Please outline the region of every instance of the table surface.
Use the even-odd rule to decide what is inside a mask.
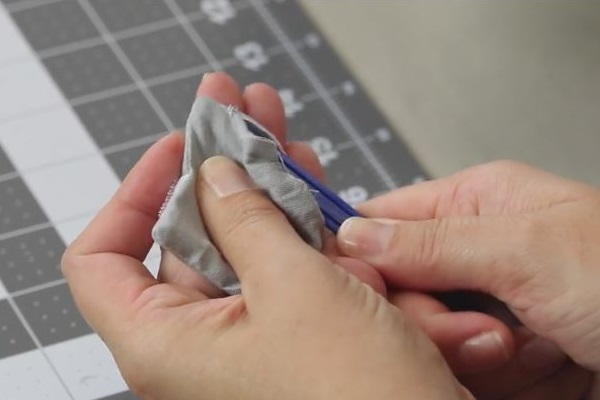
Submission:
[[[507,0],[499,2],[462,1],[458,2],[434,1],[324,1],[304,0],[302,3],[382,109],[434,177],[445,175],[473,164],[504,158],[520,160],[566,176],[600,185],[600,3],[592,1],[533,1]]]
[[[365,87],[393,123],[397,131],[434,175],[442,175],[474,163],[502,157],[515,158],[596,183],[598,136],[595,132],[599,90],[599,6],[578,2],[518,6],[515,1],[479,4],[464,1],[451,6],[438,2],[303,2],[360,80],[356,80],[331,52],[324,37],[309,23],[291,0],[164,0],[128,0],[3,0],[0,9],[0,165],[0,385],[3,399],[132,399],[103,344],[78,315],[58,266],[61,253],[110,195],[135,159],[164,132],[182,126],[200,75],[207,70],[224,68],[245,83],[260,80],[272,82],[284,97],[293,138],[309,140],[325,164],[331,186],[350,201],[359,201],[382,190],[421,179],[425,174],[364,93]],[[155,247],[146,260],[155,271],[160,254]]]

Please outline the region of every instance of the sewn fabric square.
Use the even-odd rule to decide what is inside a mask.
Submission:
[[[289,220],[301,237],[308,243],[319,250],[323,242],[323,218],[317,203],[305,182],[297,178],[283,166],[279,156],[278,144],[272,135],[268,137],[260,137],[253,134],[247,129],[246,120],[261,126],[236,110],[222,106],[207,98],[198,98],[194,104],[187,123],[184,156],[181,177],[173,189],[171,197],[164,206],[162,214],[153,230],[153,237],[162,248],[171,252],[183,262],[201,273],[212,283],[226,292],[232,294],[240,292],[240,284],[233,270],[210,240],[203,224],[201,214],[197,207],[195,188],[198,168],[205,159],[217,155],[224,155],[236,161],[244,167],[257,186],[265,191],[276,205],[285,212]]]

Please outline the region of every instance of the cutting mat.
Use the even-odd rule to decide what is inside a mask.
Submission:
[[[377,193],[424,178],[424,172],[336,55],[294,0],[1,0],[0,15],[0,392],[1,400],[78,399],[133,399],[101,340],[93,333],[76,310],[58,266],[62,252],[111,194],[136,160],[156,140],[168,132],[183,127],[199,78],[206,71],[226,70],[244,84],[262,80],[276,86],[284,100],[291,139],[311,142],[325,167],[329,185],[351,203],[360,202]],[[147,266],[155,272],[159,257],[155,247],[147,258]]]

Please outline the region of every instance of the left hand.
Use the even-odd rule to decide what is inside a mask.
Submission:
[[[200,400],[205,399],[289,400],[354,399],[396,399],[401,394],[407,398],[441,400],[468,400],[473,398],[455,379],[435,345],[414,325],[377,293],[304,242],[298,235],[285,216],[251,181],[247,173],[235,163],[223,157],[210,158],[200,167],[197,188],[198,204],[209,236],[240,277],[243,294],[220,298],[180,285],[156,281],[141,263],[150,246],[150,231],[171,175],[175,150],[181,146],[179,136],[169,136],[152,147],[130,173],[117,193],[65,253],[63,268],[76,302],[90,324],[107,343],[132,391],[144,399]]]

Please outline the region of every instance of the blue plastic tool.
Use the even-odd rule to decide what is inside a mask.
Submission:
[[[345,220],[351,217],[361,216],[355,209],[342,199],[335,193],[321,183],[314,177],[296,163],[280,148],[280,157],[284,166],[297,177],[303,181],[308,185],[318,204],[325,221],[326,227],[334,233],[337,233],[340,227]],[[251,121],[245,120],[248,130],[255,135],[271,139],[273,139],[271,135],[255,124]]]

